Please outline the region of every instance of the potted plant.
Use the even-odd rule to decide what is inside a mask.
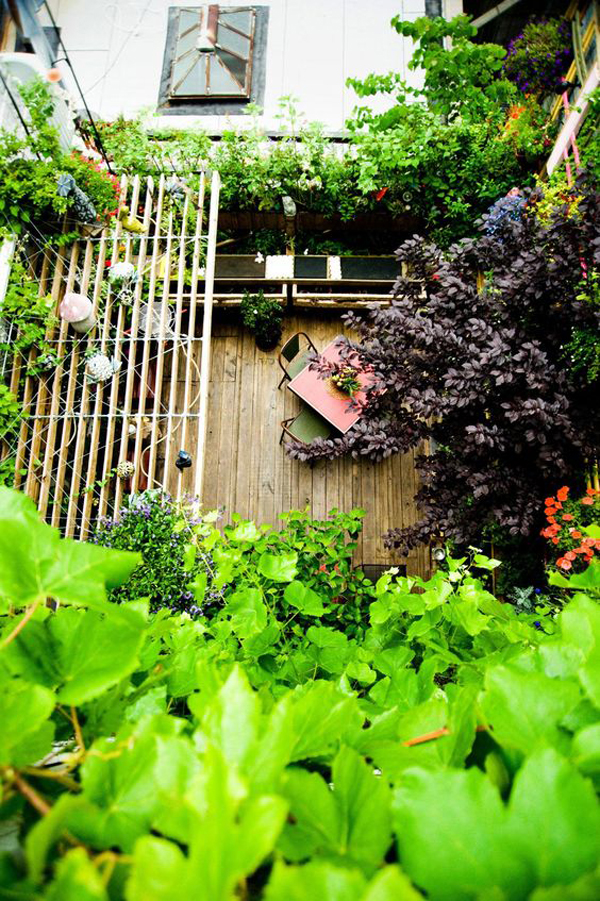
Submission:
[[[330,382],[337,390],[352,398],[361,388],[361,384],[358,376],[360,371],[355,367],[348,364],[339,364],[330,378]]]
[[[283,311],[279,301],[265,296],[262,290],[256,294],[252,295],[246,290],[240,306],[243,324],[254,332],[257,347],[265,352],[274,349],[279,342],[282,332],[282,325]]]

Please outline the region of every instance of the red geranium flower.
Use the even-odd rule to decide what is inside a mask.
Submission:
[[[567,513],[562,516],[563,521],[571,521],[573,520],[573,516],[572,515]]]
[[[569,493],[569,487],[566,486],[562,486],[557,493],[557,497],[559,501],[566,501]]]
[[[595,500],[591,497],[586,497],[582,498],[581,503],[587,505],[593,505],[594,501]]]

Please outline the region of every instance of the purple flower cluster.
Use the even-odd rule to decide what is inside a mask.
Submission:
[[[180,502],[160,490],[149,490],[128,498],[115,518],[100,516],[90,542],[111,548],[135,551],[142,554],[143,561],[136,569],[126,584],[111,593],[114,601],[149,598],[152,611],[166,606],[176,611],[187,611],[193,617],[206,613],[193,603],[195,596],[191,586],[200,571],[207,572],[207,589],[203,604],[205,608],[222,601],[222,592],[212,589],[211,576],[213,569],[211,556],[198,547],[195,562],[191,569],[183,564],[187,548],[195,539],[194,527],[203,521],[198,512],[198,501],[190,495]]]
[[[569,22],[565,20],[550,19],[537,22],[530,22],[521,33],[511,40],[507,48],[507,54],[503,66],[503,73],[505,77],[516,84],[519,89],[525,93],[546,95],[555,91],[566,75],[573,57]]]
[[[500,238],[506,227],[511,222],[517,222],[521,220],[526,202],[526,198],[520,194],[510,193],[497,201],[490,207],[488,213],[483,220],[483,231],[489,236]]]

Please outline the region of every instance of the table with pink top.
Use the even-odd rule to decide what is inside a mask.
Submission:
[[[358,391],[351,399],[333,386],[328,378],[322,378],[317,370],[312,370],[307,366],[290,381],[288,387],[307,404],[315,410],[337,430],[344,435],[360,418],[363,412],[356,405],[364,404],[366,396],[364,391]],[[342,362],[337,344],[342,336],[338,336],[318,355],[323,359],[335,363]],[[373,376],[369,373],[358,371],[357,379],[365,388],[372,382]]]

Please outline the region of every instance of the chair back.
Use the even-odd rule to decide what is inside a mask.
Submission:
[[[281,354],[289,363],[297,356],[300,351],[300,333],[297,333],[290,338],[281,349]]]

